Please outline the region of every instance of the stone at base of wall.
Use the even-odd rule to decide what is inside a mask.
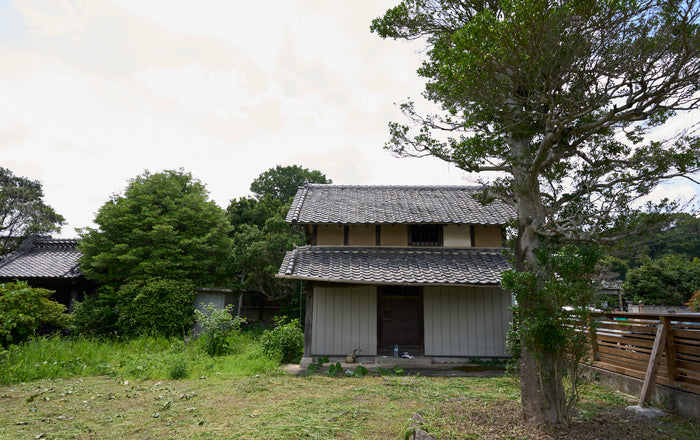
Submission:
[[[313,362],[313,358],[311,357],[303,357],[300,362],[300,368],[308,368]]]
[[[656,384],[651,399],[654,406],[667,410],[671,412],[675,412],[696,420],[700,420],[700,395]],[[622,392],[630,395],[638,399],[641,394],[643,384],[642,380],[590,366],[589,371],[590,377],[602,385]]]

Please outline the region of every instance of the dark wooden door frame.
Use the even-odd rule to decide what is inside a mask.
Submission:
[[[403,348],[399,346],[400,353],[407,351],[412,354],[422,355],[424,352],[424,317],[423,288],[420,286],[399,286],[392,285],[388,286],[378,286],[377,291],[377,301],[378,305],[377,310],[377,318],[378,322],[377,327],[377,344],[378,354],[392,354],[394,345],[389,341],[384,342],[384,321],[383,317],[384,307],[384,298],[386,293],[395,296],[417,297],[417,309],[415,312],[417,322],[415,322],[417,334],[416,344],[411,344]]]

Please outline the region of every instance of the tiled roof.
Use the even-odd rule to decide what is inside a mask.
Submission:
[[[25,241],[19,249],[0,261],[0,278],[72,278],[79,277],[81,273],[78,267],[78,262],[81,254],[77,249],[77,239],[56,239],[40,237],[31,237]]]
[[[290,223],[313,224],[398,224],[402,223],[417,224],[424,223],[502,225],[514,217],[514,210],[503,202],[497,201],[484,206],[472,196],[480,188],[465,186],[355,186],[320,184],[308,184],[299,188],[286,219]]]
[[[510,268],[506,257],[500,249],[394,248],[372,247],[332,247],[306,246],[287,252],[277,276],[284,278],[337,282],[371,284],[472,285],[496,285],[500,283],[500,273]]]

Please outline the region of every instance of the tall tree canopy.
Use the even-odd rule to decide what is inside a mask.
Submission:
[[[85,228],[80,233],[81,268],[87,277],[101,284],[97,297],[91,297],[76,305],[74,322],[80,331],[91,333],[112,333],[136,335],[146,332],[172,336],[189,332],[194,320],[193,299],[195,286],[217,285],[230,277],[231,228],[224,210],[208,199],[208,194],[204,185],[190,174],[181,169],[152,174],[147,172],[131,180],[122,195],[115,195],[99,209],[95,219],[98,228]]]
[[[385,38],[411,40],[423,38],[429,48],[418,74],[426,79],[424,97],[440,106],[442,111],[423,115],[412,101],[401,105],[411,124],[390,123],[391,139],[386,147],[399,156],[437,156],[469,172],[499,172],[501,177],[490,182],[485,199],[496,197],[512,204],[517,210],[518,235],[514,255],[514,276],[509,277],[519,305],[514,317],[521,336],[521,387],[524,419],[537,423],[560,424],[568,422],[568,410],[562,380],[567,341],[542,330],[560,325],[561,297],[547,292],[553,274],[541,249],[566,243],[602,243],[619,238],[619,233],[640,217],[629,210],[634,201],[668,178],[691,175],[700,169],[700,142],[693,132],[681,132],[660,141],[644,136],[679,112],[698,108],[700,100],[700,8],[698,0],[667,1],[659,0],[517,0],[495,1],[448,0],[406,0],[373,21],[370,29]],[[656,211],[669,208],[662,204]]]
[[[224,210],[208,199],[208,193],[202,183],[183,170],[169,170],[153,174],[146,172],[130,181],[123,195],[115,195],[99,209],[95,219],[98,228],[86,228],[80,232],[81,269],[89,279],[116,287],[132,281],[159,277],[180,280],[187,280],[197,285],[207,285],[221,280],[226,274],[220,271],[231,249],[230,227]]]
[[[303,185],[306,180],[312,183],[333,183],[324,174],[317,170],[309,170],[297,165],[287,166],[283,167],[278,164],[276,167],[266,171],[259,175],[251,184],[250,189],[258,200],[266,196],[270,196],[285,203],[289,202],[295,195],[299,186]]]
[[[268,297],[277,298],[288,296],[299,284],[286,280],[276,279],[275,277],[286,251],[291,250],[293,246],[303,244],[303,237],[290,229],[285,220],[291,201],[299,187],[307,180],[311,183],[333,183],[320,171],[307,169],[297,165],[283,167],[277,166],[262,173],[252,182],[250,189],[256,196],[231,200],[227,210],[233,230],[234,245],[233,262],[235,269],[241,276],[237,280],[242,290],[259,292]]]
[[[22,239],[34,234],[45,234],[53,232],[60,232],[60,227],[64,222],[64,218],[43,202],[43,191],[41,182],[14,175],[11,170],[0,167],[0,257],[12,251],[21,243]]]

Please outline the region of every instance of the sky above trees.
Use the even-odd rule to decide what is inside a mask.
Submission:
[[[350,2],[311,0],[263,2],[191,1],[92,0],[20,1],[0,0],[0,133],[0,164],[18,175],[42,181],[47,203],[68,220],[62,236],[75,236],[73,228],[90,226],[96,211],[112,194],[120,191],[130,179],[144,171],[184,168],[206,184],[214,200],[224,208],[231,199],[248,195],[251,180],[274,165],[296,165],[319,170],[338,184],[449,184],[472,183],[464,173],[436,159],[397,159],[381,148],[389,138],[387,122],[403,120],[395,103],[419,96],[424,84],[415,72],[423,58],[421,42],[398,45],[369,33],[370,22],[398,2],[393,0],[365,0]],[[700,187],[685,181],[658,190],[655,195],[700,195]],[[669,128],[689,127],[700,122],[700,112],[678,116]]]

